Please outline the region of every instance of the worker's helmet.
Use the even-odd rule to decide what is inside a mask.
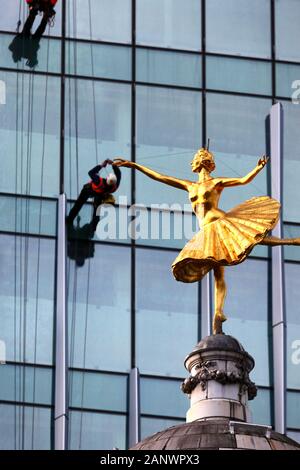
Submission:
[[[117,178],[115,174],[114,173],[110,173],[107,177],[106,180],[107,184],[111,186],[116,184],[117,182]]]

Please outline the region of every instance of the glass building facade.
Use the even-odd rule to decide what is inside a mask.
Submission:
[[[210,139],[210,149],[215,153],[218,175],[241,176],[249,172],[268,149],[265,121],[273,103],[281,102],[284,110],[283,215],[285,237],[300,235],[300,133],[300,52],[300,0],[58,0],[54,27],[48,29],[39,44],[36,67],[30,68],[26,60],[14,61],[9,47],[15,37],[18,20],[23,24],[27,14],[25,0],[10,0],[0,18],[0,301],[0,361],[0,449],[54,449],[55,371],[58,245],[57,215],[59,194],[66,193],[69,205],[74,202],[92,167],[106,158],[121,156],[174,176],[190,179],[189,163],[195,151]],[[186,194],[123,169],[121,186],[117,194],[117,225],[126,235],[112,239],[68,239],[67,276],[69,449],[125,449],[129,443],[131,386],[129,372],[138,367],[140,392],[140,438],[184,420],[189,401],[180,391],[180,383],[186,375],[182,361],[201,337],[202,285],[175,283],[169,267],[186,240],[176,237],[176,229],[186,218],[194,223]],[[272,341],[272,251],[259,245],[247,262],[226,270],[229,293],[225,304],[229,319],[224,326],[225,332],[238,338],[257,363],[252,376],[259,389],[257,398],[251,403],[254,423],[274,425],[274,368]],[[284,248],[286,314],[287,434],[300,441],[300,250],[296,247]],[[147,240],[128,237],[129,218],[126,210],[133,204],[146,206],[139,214],[150,218],[150,204],[165,204],[164,210],[157,209],[156,220],[161,221],[166,213],[172,221],[169,238],[160,232]],[[224,191],[221,207],[226,210],[250,197],[270,193],[269,167],[249,185]],[[89,202],[81,212],[80,228],[89,221],[92,209]],[[181,210],[171,210],[174,203],[181,203]]]

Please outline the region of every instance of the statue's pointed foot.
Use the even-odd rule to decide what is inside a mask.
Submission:
[[[215,313],[213,320],[213,334],[224,334],[222,328],[222,323],[227,320],[227,318],[224,314],[223,312],[221,313]]]

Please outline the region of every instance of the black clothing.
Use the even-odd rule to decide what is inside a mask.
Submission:
[[[95,219],[98,206],[102,203],[103,197],[103,195],[99,194],[95,194],[95,193],[92,189],[90,183],[89,183],[85,185],[84,185],[74,205],[70,211],[67,219],[68,223],[72,223],[80,211],[83,205],[87,202],[89,198],[94,198],[93,220]]]
[[[98,185],[100,180],[100,176],[98,175],[99,171],[103,168],[102,165],[98,165],[91,169],[88,174],[93,182],[94,183]],[[116,190],[119,187],[121,179],[121,172],[118,166],[114,165],[112,165],[112,167],[117,179],[116,186]],[[107,188],[108,192],[109,190],[109,185],[106,184]]]
[[[75,218],[80,211],[83,205],[87,202],[89,198],[94,198],[94,206],[93,213],[92,222],[91,222],[95,230],[99,219],[97,215],[97,211],[98,207],[102,204],[104,197],[111,192],[112,187],[106,183],[106,179],[101,177],[97,174],[103,167],[102,165],[98,165],[92,169],[88,173],[94,184],[99,184],[100,178],[103,182],[104,186],[104,191],[100,193],[95,192],[92,188],[92,184],[88,183],[84,185],[74,205],[70,211],[67,220],[67,224],[72,224]],[[113,189],[115,191],[119,186],[121,179],[121,173],[120,169],[116,165],[111,165],[117,178],[117,182]]]
[[[41,38],[45,31],[49,20],[51,18],[55,15],[55,11],[51,5],[47,6],[40,6],[38,1],[31,6],[29,11],[29,15],[24,25],[22,33],[26,36],[30,36],[32,27],[36,17],[39,11],[41,11],[44,13],[40,24],[33,36],[35,38]]]

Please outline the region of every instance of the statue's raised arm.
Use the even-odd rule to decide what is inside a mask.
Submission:
[[[142,172],[149,177],[155,180],[173,187],[184,190],[188,191],[192,183],[191,181],[179,179],[177,178],[161,174],[151,169],[144,166],[131,161],[125,160],[121,158],[114,159],[114,163],[116,166],[123,167],[132,168]]]
[[[238,178],[231,178],[225,177],[217,178],[219,181],[219,185],[223,187],[223,188],[228,187],[232,187],[241,185],[245,185],[251,182],[257,175],[265,166],[270,158],[264,155],[259,159],[258,163],[254,169],[246,175],[244,177]]]

